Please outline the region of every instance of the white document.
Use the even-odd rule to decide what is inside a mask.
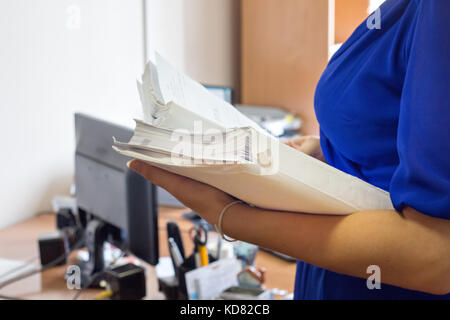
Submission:
[[[268,209],[319,214],[335,214],[342,215],[364,210],[393,209],[389,193],[279,142],[232,106],[213,95],[197,82],[178,72],[159,56],[157,56],[157,65],[147,64],[140,86],[141,100],[143,104],[145,123],[138,121],[134,136],[130,142],[115,142],[114,149],[122,154],[145,161],[164,169],[213,186],[235,197],[255,206]],[[214,129],[225,137],[224,142],[228,142],[236,137],[243,137],[248,134],[247,139],[232,145],[231,150],[207,153],[211,144],[202,139],[187,145],[189,152],[184,155],[187,161],[178,161],[177,155],[184,153],[172,139],[173,133],[180,129],[196,134],[200,122],[200,132],[205,136]],[[246,133],[234,135],[229,130],[237,127],[246,127],[238,129]],[[223,143],[227,148],[231,145]]]
[[[190,300],[210,300],[219,297],[222,292],[230,287],[238,285],[237,275],[242,269],[241,262],[234,258],[222,259],[203,267],[195,269],[186,273],[185,275],[187,292]]]
[[[163,99],[167,102],[173,102],[204,118],[211,120],[224,127],[229,128],[251,126],[258,130],[258,125],[246,117],[235,108],[229,104],[208,91],[205,87],[189,78],[185,75],[178,72],[158,54],[156,55],[157,67],[157,72],[159,80],[159,84]]]

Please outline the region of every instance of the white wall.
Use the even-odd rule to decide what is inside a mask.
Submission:
[[[149,54],[156,49],[180,69],[201,82],[209,84],[239,86],[239,15],[238,0],[1,0],[0,5],[0,135],[2,142],[0,161],[0,228],[24,219],[40,211],[50,210],[52,196],[60,194],[68,194],[73,178],[74,135],[73,112],[80,111],[109,120],[131,126],[133,117],[140,117],[140,106],[135,80],[142,73],[145,51],[145,38],[149,39],[147,45]],[[148,28],[144,28],[144,1],[149,15],[146,19]]]
[[[0,135],[2,142],[0,161],[0,228],[30,216],[41,210],[49,210],[51,198],[57,194],[68,194],[69,186],[73,179],[73,162],[74,144],[73,111],[81,111],[125,124],[131,124],[130,118],[140,115],[140,108],[135,81],[142,70],[144,61],[143,0],[1,0],[0,5]]]
[[[240,51],[239,0],[146,0],[147,24],[146,33],[147,43],[147,56],[152,59],[156,50],[179,69],[198,81],[205,84],[230,86],[239,89],[240,68],[239,61]]]

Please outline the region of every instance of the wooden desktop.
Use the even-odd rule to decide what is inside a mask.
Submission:
[[[55,231],[55,214],[43,214],[26,220],[10,227],[0,230],[0,258],[39,262],[39,258],[37,238],[41,233]],[[74,253],[70,256],[68,265],[55,267],[12,284],[0,290],[0,296],[2,295],[24,299],[72,299],[77,291],[68,289],[64,277],[67,266],[75,263],[76,258]],[[295,263],[288,262],[274,256],[267,252],[259,251],[256,258],[256,266],[266,267],[266,286],[271,289],[276,288],[292,292],[294,287]],[[188,236],[188,231],[193,224],[181,216],[187,209],[159,207],[159,235],[160,257],[168,256],[166,224],[170,220],[177,222],[180,228],[186,252],[192,252],[193,245]],[[164,295],[158,292],[156,272],[153,266],[143,263],[147,273],[147,299],[164,299]],[[88,289],[82,293],[79,299],[92,299],[101,291],[97,289]]]

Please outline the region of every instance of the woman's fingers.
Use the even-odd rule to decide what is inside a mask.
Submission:
[[[298,146],[300,147],[298,148],[300,151],[305,153],[311,155],[314,153],[314,149],[316,148],[316,145],[313,140],[309,139],[305,139],[302,144]]]
[[[151,182],[165,189],[181,202],[201,215],[211,223],[216,223],[218,212],[227,204],[234,200],[233,198],[224,192],[206,184],[164,170],[142,161],[136,159],[131,161],[127,164],[129,168],[133,170]]]
[[[303,136],[297,138],[286,141],[284,143],[289,146],[295,149],[311,156],[317,159],[325,162],[321,148],[320,143],[320,136]]]
[[[290,147],[291,147],[298,150],[302,151],[301,149],[304,144],[306,140],[306,137],[299,137],[297,138],[285,141],[284,143]]]

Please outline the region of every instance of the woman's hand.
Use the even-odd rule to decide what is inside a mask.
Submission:
[[[128,167],[153,183],[165,189],[185,205],[197,213],[208,222],[213,225],[217,224],[218,217],[222,209],[228,204],[236,199],[218,189],[203,183],[164,170],[142,161],[134,159],[128,163]]]
[[[284,143],[289,146],[313,157],[324,162],[326,162],[324,157],[322,151],[320,144],[320,136],[303,136],[297,138],[285,141]]]
[[[402,216],[393,210],[377,210],[357,212],[349,216],[304,214],[266,210],[245,205],[235,205],[228,210],[222,225],[223,232],[233,238],[281,252],[301,260],[332,271],[362,278],[367,278],[367,267],[376,263],[383,271],[383,283],[435,294],[447,294],[450,290],[450,221],[424,215],[410,208],[405,208]],[[162,187],[213,225],[217,224],[218,217],[222,209],[236,199],[215,188],[188,178],[177,175],[137,160],[129,162],[129,167],[154,183]]]

